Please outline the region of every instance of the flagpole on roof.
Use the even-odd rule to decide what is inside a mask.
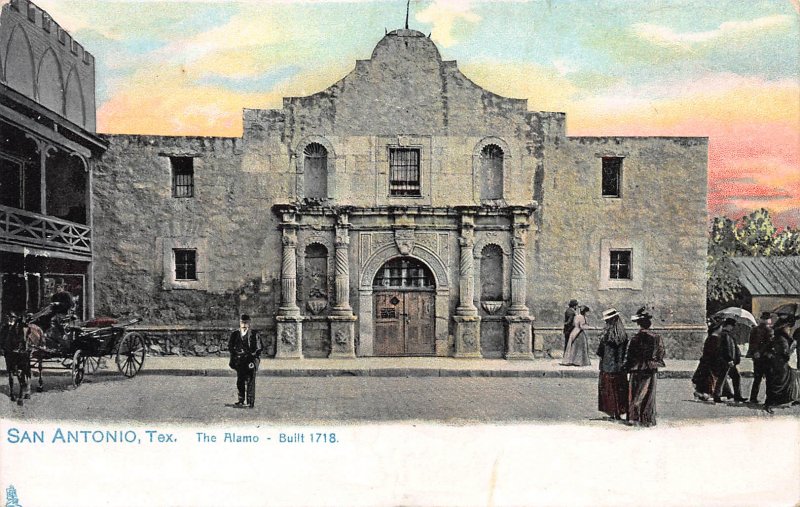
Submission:
[[[408,22],[409,18],[410,0],[407,0],[407,8],[405,22],[405,29],[408,30],[409,26]]]

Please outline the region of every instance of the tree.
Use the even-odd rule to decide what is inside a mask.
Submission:
[[[800,255],[800,230],[790,227],[780,230],[774,225],[768,210],[761,208],[737,220],[721,217],[714,218],[710,231],[708,247],[707,276],[707,299],[720,302],[733,300],[741,294],[742,288],[738,281],[739,272],[731,258],[739,256],[777,256]]]

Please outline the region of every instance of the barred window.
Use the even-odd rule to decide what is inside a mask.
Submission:
[[[390,183],[389,187],[391,196],[421,196],[420,181],[420,150],[415,148],[390,148]]]
[[[433,288],[435,285],[432,273],[424,264],[414,259],[396,258],[386,263],[377,273],[373,282],[373,286],[377,289],[386,288]]]
[[[193,178],[194,174],[192,157],[180,157],[176,156],[170,158],[172,168],[173,182],[173,189],[172,196],[178,198],[188,198],[193,197],[194,183]]]
[[[631,254],[631,250],[610,250],[610,279],[625,279],[630,280],[632,277]]]
[[[621,197],[622,157],[602,157],[602,197]]]
[[[175,276],[175,280],[197,280],[197,252],[193,249],[173,249],[174,256]]]

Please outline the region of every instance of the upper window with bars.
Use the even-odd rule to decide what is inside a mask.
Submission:
[[[174,156],[170,158],[172,170],[172,196],[178,198],[189,198],[194,196],[194,171],[193,158],[184,156]]]
[[[389,192],[390,196],[421,196],[420,173],[420,150],[417,148],[390,148],[389,154],[390,170]]]
[[[435,284],[433,276],[430,270],[422,263],[415,259],[397,258],[388,262],[379,270],[374,279],[373,284],[375,289],[388,288],[433,288]]]

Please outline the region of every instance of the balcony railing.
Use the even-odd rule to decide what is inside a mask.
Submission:
[[[46,250],[66,252],[82,256],[91,257],[91,230],[88,226],[15,208],[0,206],[0,243],[8,243],[41,248]]]

